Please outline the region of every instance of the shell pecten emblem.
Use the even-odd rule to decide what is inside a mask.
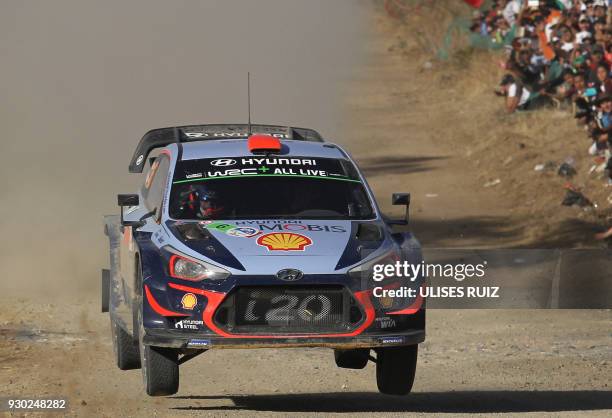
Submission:
[[[194,308],[197,304],[197,297],[192,293],[187,293],[182,297],[181,302],[183,308],[189,310],[193,310]]]
[[[257,239],[257,244],[265,247],[270,251],[303,251],[308,246],[312,244],[312,240],[309,238],[300,234],[292,233],[269,233],[264,235],[263,235]]]

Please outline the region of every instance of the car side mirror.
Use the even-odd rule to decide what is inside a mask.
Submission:
[[[410,193],[392,193],[392,205],[405,205],[406,207],[405,218],[401,220],[391,220],[388,224],[395,225],[407,225],[409,222],[409,209],[411,198]]]
[[[395,205],[408,205],[410,204],[410,200],[411,198],[410,193],[393,193],[392,196],[392,204]]]
[[[117,198],[117,202],[121,209],[121,223],[122,227],[129,226],[137,228],[145,224],[142,220],[135,221],[125,221],[124,218],[123,208],[127,206],[139,206],[139,196],[136,194],[118,194]]]
[[[136,194],[118,194],[117,199],[118,205],[122,207],[127,206],[138,206],[139,204],[139,196]]]

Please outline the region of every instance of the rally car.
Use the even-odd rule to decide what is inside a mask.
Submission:
[[[179,384],[179,365],[210,349],[278,347],[332,347],[338,367],[361,369],[370,361],[375,362],[378,390],[388,394],[408,394],[415,376],[418,343],[425,341],[425,304],[421,297],[391,297],[383,290],[421,286],[421,278],[409,280],[391,275],[373,280],[373,267],[405,261],[421,263],[421,246],[410,232],[393,232],[396,225],[407,225],[409,193],[394,193],[392,203],[406,206],[406,219],[392,220],[382,215],[364,177],[350,156],[340,146],[325,141],[315,130],[268,125],[198,125],[150,130],[140,141],[129,166],[130,173],[145,173],[138,194],[118,194],[121,215],[105,216],[105,232],[110,242],[110,268],[102,271],[102,311],[109,312],[116,365],[123,370],[141,368],[147,394],[155,396],[176,394]]]

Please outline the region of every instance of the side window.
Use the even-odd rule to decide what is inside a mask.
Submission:
[[[160,155],[153,163],[149,172],[147,175],[141,191],[145,204],[146,208],[150,211],[156,210],[157,216],[161,215],[161,209],[170,164],[169,159],[166,155]]]

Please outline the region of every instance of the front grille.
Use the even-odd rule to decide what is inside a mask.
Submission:
[[[348,290],[342,286],[308,286],[294,285],[292,286],[242,286],[235,289],[225,300],[215,313],[214,320],[219,327],[231,333],[272,334],[313,333],[311,334],[346,332],[356,327],[363,319],[364,315],[359,305]]]

